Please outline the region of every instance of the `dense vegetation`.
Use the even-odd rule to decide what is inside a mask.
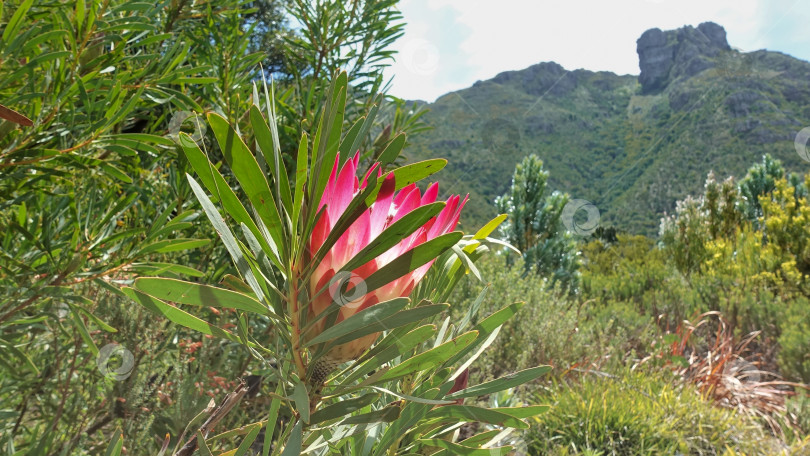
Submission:
[[[0,454],[668,454],[807,454],[810,450],[810,194],[810,175],[794,174],[796,159],[778,149],[799,120],[806,122],[807,64],[778,54],[725,51],[712,57],[715,67],[668,83],[659,93],[641,92],[635,77],[577,71],[566,81],[552,64],[503,75],[461,93],[467,102],[497,116],[475,132],[483,120],[451,106],[457,97],[440,99],[430,113],[387,94],[381,71],[395,57],[390,47],[404,29],[395,1],[172,1],[156,4],[112,0],[47,3],[0,3],[0,102],[0,153]],[[476,175],[472,199],[438,197],[427,181],[464,182]],[[626,206],[655,175],[669,177],[648,207]],[[707,115],[722,123],[754,119],[751,129],[708,135]],[[508,120],[547,91],[549,96],[532,109],[531,132]],[[677,101],[712,88],[697,108],[681,113]],[[597,227],[578,197],[599,201],[603,227]],[[654,215],[671,206],[676,209],[658,222]],[[453,230],[460,211],[465,234]],[[511,160],[493,160],[487,149]]]

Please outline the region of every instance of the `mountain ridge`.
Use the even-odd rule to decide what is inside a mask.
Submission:
[[[765,152],[782,160],[791,172],[807,168],[792,145],[797,132],[810,123],[810,64],[782,53],[764,50],[742,53],[728,45],[723,28],[713,22],[671,30],[649,29],[637,41],[641,72],[637,75],[618,75],[607,71],[567,70],[555,62],[541,62],[522,70],[504,71],[489,79],[439,97],[434,103],[424,103],[431,111],[423,118],[434,129],[411,138],[411,161],[440,156],[450,161],[440,176],[446,192],[469,192],[476,203],[463,219],[466,224],[479,224],[496,213],[491,201],[507,189],[515,163],[531,152],[539,154],[550,173],[549,187],[570,193],[572,198],[589,200],[599,207],[603,223],[631,232],[655,234],[660,217],[673,209],[677,200],[699,191],[710,169],[719,176],[740,175]]]

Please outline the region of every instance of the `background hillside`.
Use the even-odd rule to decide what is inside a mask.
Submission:
[[[433,130],[414,136],[408,157],[412,161],[433,157],[448,157],[449,164],[441,177],[446,192],[469,192],[476,203],[466,213],[466,224],[478,224],[496,213],[491,201],[507,189],[515,164],[528,153],[538,153],[550,174],[550,187],[569,193],[572,198],[589,200],[600,209],[602,224],[637,233],[656,234],[662,213],[672,211],[676,201],[700,190],[710,169],[720,177],[743,175],[748,166],[767,152],[782,160],[789,171],[806,170],[806,165],[795,151],[794,139],[798,131],[810,124],[810,63],[776,52],[763,50],[744,53],[729,47],[723,27],[710,22],[668,31],[650,29],[637,40],[640,76],[566,69],[553,62],[540,63],[519,71],[509,71],[438,99],[424,118]]]

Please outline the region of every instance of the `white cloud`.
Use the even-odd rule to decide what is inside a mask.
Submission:
[[[503,71],[521,69],[542,61],[554,61],[569,69],[605,70],[623,74],[638,74],[636,40],[647,29],[657,27],[666,30],[713,20],[726,28],[730,44],[743,50],[767,49],[800,52],[796,35],[810,39],[810,29],[806,25],[809,0],[719,0],[715,1],[697,0],[534,1],[520,0],[404,0],[400,6],[407,23],[405,35],[395,46],[403,52],[387,75],[395,75],[392,93],[405,98],[432,101],[441,94],[470,86],[477,80],[490,78]],[[780,49],[780,44],[791,49]]]

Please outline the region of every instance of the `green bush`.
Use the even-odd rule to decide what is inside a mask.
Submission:
[[[494,256],[481,259],[477,265],[487,284],[480,302],[482,316],[488,315],[506,304],[525,301],[516,318],[504,325],[500,336],[474,366],[474,376],[479,375],[484,378],[496,377],[503,373],[523,369],[539,363],[551,365],[563,370],[582,362],[617,365],[624,364],[627,353],[641,346],[648,346],[654,331],[654,318],[637,313],[631,304],[612,302],[606,305],[592,301],[581,301],[569,296],[534,274],[522,275],[523,265],[519,262],[509,267],[503,257]],[[484,286],[472,277],[462,281],[449,300],[454,303],[451,321],[456,321],[479,299]]]
[[[728,449],[747,454],[768,454],[768,439],[757,425],[732,411],[718,408],[701,398],[696,391],[688,387],[675,387],[665,380],[648,374],[629,373],[620,377],[588,376],[575,385],[560,384],[537,395],[536,402],[551,404],[550,411],[537,419],[528,436],[531,454],[592,454],[615,455],[653,454],[672,455],[677,454],[706,455],[723,454]]]
[[[779,356],[779,363],[780,369],[785,377],[791,380],[799,380],[806,383],[810,382],[810,302],[806,299],[802,298],[795,301],[787,308],[781,334],[778,340],[781,350]]]

